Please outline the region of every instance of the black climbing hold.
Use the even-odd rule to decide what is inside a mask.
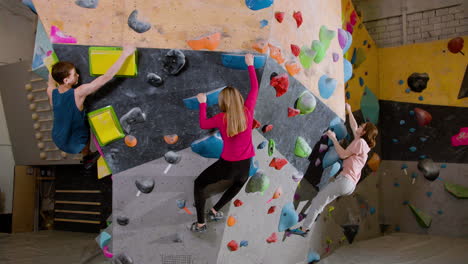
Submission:
[[[432,181],[436,180],[438,178],[440,170],[440,167],[436,165],[432,159],[423,159],[418,161],[418,169],[423,175],[427,180]]]
[[[352,225],[342,225],[341,227],[343,228],[343,232],[349,243],[352,244],[353,241],[359,230],[359,225],[355,225],[351,224]]]
[[[270,82],[274,77],[278,76],[278,73],[274,72],[270,75]]]
[[[464,76],[459,92],[457,99],[461,99],[467,97],[468,97],[468,67],[467,65]]]
[[[148,73],[147,76],[147,82],[151,85],[155,87],[158,87],[162,85],[163,83],[163,81],[161,77],[154,73]]]
[[[123,216],[119,216],[117,219],[117,223],[122,226],[124,226],[128,225],[129,221],[129,218]]]
[[[169,51],[168,51],[163,61],[164,69],[167,72],[172,75],[176,75],[181,71],[184,66],[186,62],[185,56],[182,51],[181,51],[177,49],[173,49]]]
[[[428,74],[426,73],[414,73],[410,75],[407,80],[407,83],[409,87],[413,92],[417,92],[419,93],[423,91],[423,90],[427,88],[427,83],[429,80],[430,79]]]
[[[138,123],[144,122],[146,120],[146,116],[143,112],[140,107],[136,107],[134,108],[133,108],[123,116],[120,118],[120,122],[124,130],[128,135],[131,131],[131,125]]]
[[[128,24],[130,28],[131,28],[138,33],[143,33],[147,31],[151,28],[151,24],[149,23],[138,20],[137,15],[138,17],[138,10],[134,10],[130,15],[128,18]]]
[[[98,0],[76,0],[75,3],[77,5],[84,8],[96,8],[98,4]]]
[[[181,159],[181,155],[173,151],[168,151],[164,156],[165,160],[169,163],[171,164],[175,164],[179,163]]]
[[[124,253],[120,254],[119,254],[113,258],[112,263],[115,264],[133,264],[133,260],[127,255]]]
[[[136,180],[135,182],[136,186],[140,192],[145,193],[149,193],[153,190],[155,183],[153,179],[146,179],[142,180]]]

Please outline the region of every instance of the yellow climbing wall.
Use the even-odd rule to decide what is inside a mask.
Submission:
[[[448,51],[447,46],[448,40],[441,40],[428,43],[422,43],[390,48],[382,48],[378,50],[379,58],[379,63],[380,95],[379,99],[403,102],[439,105],[464,107],[468,107],[468,98],[458,99],[457,98],[468,61],[468,57],[461,54],[454,54]],[[406,94],[407,83],[407,79],[413,72],[423,73],[427,73],[430,79],[426,89],[419,93],[411,92]],[[464,36],[465,44],[468,40],[468,37]],[[404,80],[404,84],[399,85],[400,80]],[[423,100],[418,100],[421,95]]]
[[[353,67],[353,72],[354,76],[347,83],[347,89],[344,91],[349,93],[349,99],[345,100],[351,105],[353,111],[360,109],[361,98],[363,94],[365,85],[380,99],[379,95],[380,93],[379,82],[378,77],[379,79],[378,49],[374,41],[370,36],[367,30],[363,24],[359,16],[358,15],[356,25],[354,26],[354,30],[352,35],[353,39],[352,45],[345,56],[349,61],[351,61],[354,49],[361,48],[365,51],[366,59],[359,67]],[[350,0],[342,0],[343,28],[346,30],[346,24],[349,20],[350,14],[355,10]],[[359,79],[360,76],[365,83],[361,86]]]

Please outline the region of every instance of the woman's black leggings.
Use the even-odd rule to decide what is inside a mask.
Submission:
[[[251,158],[239,161],[228,161],[220,159],[203,171],[197,178],[194,183],[194,192],[195,204],[197,212],[197,219],[199,224],[205,223],[205,219],[204,215],[206,198],[204,194],[204,190],[208,185],[216,183],[222,180],[232,180],[232,184],[224,193],[220,199],[213,208],[217,211],[219,210],[227,203],[239,193],[245,183],[248,180]]]

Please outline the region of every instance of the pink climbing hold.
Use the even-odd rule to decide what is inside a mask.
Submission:
[[[238,243],[234,240],[231,240],[227,245],[230,251],[237,251],[239,247]]]
[[[108,246],[104,246],[103,249],[103,253],[106,258],[113,258],[113,253],[109,251],[109,250]]]
[[[293,16],[294,19],[296,20],[297,28],[299,28],[303,22],[303,20],[301,11],[294,11]]]
[[[451,137],[451,140],[452,146],[457,146],[468,145],[468,127],[463,127],[465,128],[460,128],[460,132],[457,134]]]
[[[346,30],[351,34],[353,34],[353,25],[352,24],[348,22],[346,25]]]
[[[420,108],[415,108],[414,110],[415,112],[417,121],[419,126],[425,126],[429,124],[432,120],[432,117],[430,113]]]
[[[289,85],[289,81],[288,74],[284,73],[271,78],[270,83],[270,85],[274,87],[276,91],[276,97],[279,97],[286,93],[288,90]]]
[[[73,43],[77,43],[76,37],[75,39],[74,37],[67,35],[65,35],[57,26],[53,25],[51,27],[50,34],[50,38],[52,43],[65,43],[69,44]]]
[[[294,56],[298,57],[300,53],[301,49],[300,51],[300,47],[294,44],[289,45],[291,46],[291,50]]]
[[[275,12],[275,18],[279,23],[283,23],[282,22],[284,18],[284,14],[286,13],[282,12]]]
[[[268,166],[273,167],[277,170],[281,170],[288,162],[286,159],[278,158],[273,158]]]
[[[278,238],[276,233],[274,231],[271,236],[270,236],[266,239],[267,243],[273,243],[277,242]]]
[[[321,153],[327,150],[328,150],[328,145],[322,144],[320,144],[319,149],[319,153]]]
[[[295,109],[290,107],[288,107],[288,117],[292,117],[296,116],[300,114],[300,110],[299,109]]]
[[[353,11],[350,15],[350,23],[352,26],[356,25],[357,21],[357,14],[355,10],[353,10]]]

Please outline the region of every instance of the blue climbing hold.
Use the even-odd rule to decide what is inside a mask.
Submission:
[[[32,11],[37,14],[37,12],[33,3],[32,4],[32,0],[22,0],[22,3],[31,9],[31,11]]]
[[[347,31],[345,31],[346,35],[347,35],[346,42],[346,43],[343,49],[343,54],[346,54],[350,47],[351,47],[353,40],[351,33]]]
[[[443,168],[447,168],[447,164],[441,164],[441,166],[439,167]]]
[[[364,79],[361,77],[359,77],[359,82],[360,86],[363,86],[364,84]]]
[[[247,247],[248,245],[248,241],[246,240],[242,240],[240,243],[240,247]]]
[[[203,157],[208,158],[219,158],[221,155],[223,147],[223,141],[221,137],[220,132],[216,132],[215,134],[211,135],[195,141],[191,144],[191,150],[196,153]]]
[[[424,97],[422,96],[420,96],[418,97],[419,101],[423,101],[424,99]]]
[[[325,169],[324,173],[323,173],[319,184],[317,184],[317,187],[321,190],[327,185],[330,179],[338,173],[341,168],[341,164],[339,160],[338,162],[336,162],[331,166],[326,169]]]
[[[421,142],[426,142],[428,138],[426,137],[421,137],[419,138]]]
[[[263,19],[263,20],[260,21],[260,28],[263,28],[268,25],[268,20]]]
[[[331,130],[336,133],[336,138],[339,140],[341,140],[347,136],[348,134],[347,129],[345,125],[341,120],[339,117],[336,117],[330,121],[329,128]],[[333,143],[329,138],[328,143],[329,146],[333,145]]]
[[[295,210],[294,206],[292,202],[288,202],[290,203],[285,204],[282,209],[281,214],[279,221],[278,230],[280,232],[282,232],[298,223],[298,215]]]
[[[371,215],[375,214],[376,210],[376,208],[372,207],[370,207],[369,211]]]
[[[409,203],[408,199],[407,201],[406,199],[404,202],[403,200],[403,205],[408,205]]]
[[[375,95],[367,86],[365,86],[364,93],[361,99],[361,111],[365,121],[366,119],[376,125],[378,124],[380,107],[378,98]]]
[[[432,196],[432,192],[426,192],[426,196],[430,198]]]
[[[399,187],[401,185],[397,182],[394,182],[394,187]]]
[[[395,231],[398,232],[401,230],[400,226],[396,225],[395,227]]]
[[[363,43],[364,46],[367,45],[367,40],[364,40]]]
[[[400,125],[402,125],[406,124],[406,121],[404,120],[400,120]]]
[[[273,3],[275,1],[271,0],[245,0],[245,3],[248,8],[255,11],[270,7]]]
[[[346,99],[348,99],[348,101],[351,97],[350,93],[348,90],[345,95],[346,95]]]
[[[412,146],[408,149],[412,152],[414,152],[418,149],[414,146]]]
[[[318,262],[320,260],[320,256],[317,252],[313,251],[312,251],[308,253],[307,259],[307,263],[311,263]]]
[[[397,143],[400,141],[398,139],[394,138],[392,140],[393,143]]]
[[[211,106],[218,104],[218,99],[219,93],[226,87],[222,87],[211,91],[206,94],[207,98],[207,102],[206,102],[208,107]],[[199,108],[199,104],[198,100],[196,96],[194,96],[187,98],[183,99],[184,104],[188,109],[193,110],[198,110]]]
[[[398,84],[401,85],[405,84],[404,83],[404,81],[403,80],[399,80]]]
[[[99,237],[99,244],[100,248],[104,248],[107,244],[108,245],[112,237],[110,234],[104,231],[104,232],[101,233]]]
[[[319,80],[318,84],[320,95],[325,99],[326,99],[330,98],[333,93],[334,92],[337,85],[337,80],[332,78],[330,78],[326,75],[322,75]]]
[[[253,176],[258,171],[259,165],[259,163],[256,159],[255,162],[253,158],[251,158],[251,162],[249,172],[249,177]]]
[[[411,116],[414,116],[415,112],[412,110],[410,110],[409,113]]]
[[[257,147],[257,149],[261,149],[265,148],[265,147],[267,143],[267,141],[262,141]]]
[[[346,59],[343,59],[344,75],[344,81],[345,83],[351,79],[353,72],[353,70],[351,62]]]
[[[413,133],[417,130],[415,128],[411,128],[408,130],[412,133]]]
[[[419,159],[425,159],[428,157],[425,155],[421,155],[420,154]]]
[[[234,54],[222,54],[221,58],[223,66],[227,67],[228,68],[242,70],[246,70],[248,67],[245,62],[245,57],[244,55]],[[260,55],[255,55],[254,58],[254,68],[256,69],[263,68],[266,62],[266,56]]]
[[[444,214],[443,213],[443,210],[439,210],[436,212],[440,215]]]
[[[330,147],[325,155],[323,159],[322,166],[324,169],[332,165],[340,159],[334,147]]]
[[[417,177],[417,173],[415,172],[414,171],[411,175],[411,178],[415,179]]]
[[[408,88],[404,91],[407,93],[410,93],[411,92],[410,88]]]

